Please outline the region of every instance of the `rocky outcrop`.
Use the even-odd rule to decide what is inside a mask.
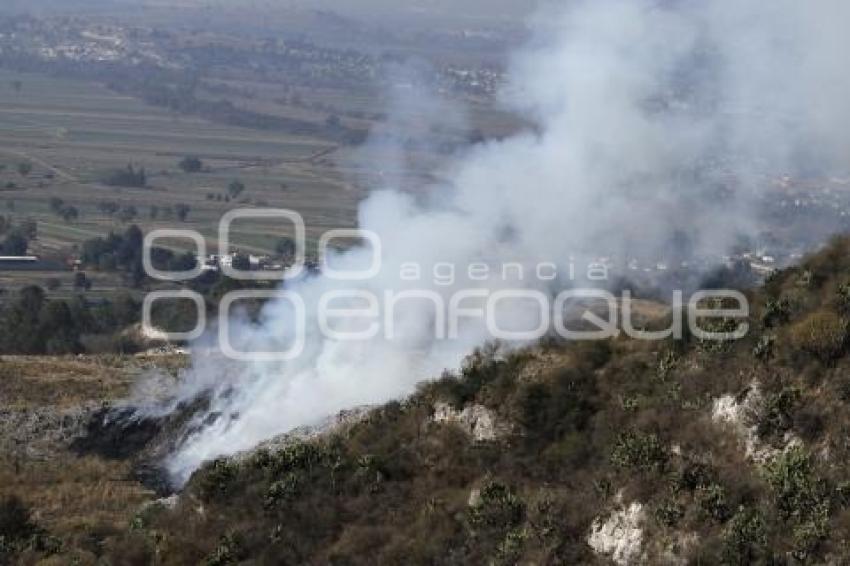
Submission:
[[[754,414],[763,399],[758,383],[754,382],[747,390],[737,396],[726,395],[714,400],[711,417],[714,422],[728,427],[737,435],[743,444],[747,458],[757,464],[765,464],[783,452],[801,443],[800,439],[790,433],[786,434],[781,447],[777,448],[764,442],[758,436],[756,426],[750,424],[750,415]]]
[[[629,505],[618,509],[605,518],[599,518],[593,522],[587,543],[596,553],[607,557],[620,566],[626,566],[640,563],[641,559],[644,540],[644,532],[643,525],[646,519],[646,512],[644,506],[638,502],[634,502]]]
[[[479,404],[467,406],[462,410],[457,410],[447,403],[440,402],[435,404],[432,420],[436,423],[447,423],[457,425],[469,435],[476,442],[494,441],[508,433],[510,428],[503,423],[499,422],[494,412]]]

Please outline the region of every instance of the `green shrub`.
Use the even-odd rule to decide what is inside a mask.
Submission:
[[[276,506],[283,502],[291,501],[298,497],[301,489],[302,479],[300,475],[296,473],[290,472],[281,480],[276,481],[272,483],[267,491],[264,504],[266,508],[271,508]]]
[[[248,460],[248,467],[258,470],[263,470],[270,469],[274,461],[273,457],[270,451],[264,447],[255,451]]]
[[[786,298],[775,300],[769,300],[765,305],[762,314],[762,323],[764,327],[769,328],[780,326],[789,323],[791,316],[791,302]]]
[[[806,561],[818,548],[822,542],[829,534],[829,511],[827,502],[823,502],[812,512],[807,520],[794,528],[793,533],[794,557],[801,561]]]
[[[381,484],[384,482],[386,475],[382,465],[377,457],[371,454],[366,454],[361,456],[356,460],[355,467],[355,479],[365,486],[373,493],[380,489]]]
[[[661,524],[668,527],[675,527],[684,516],[685,512],[684,508],[679,502],[672,498],[669,498],[662,501],[656,508],[654,512],[654,515],[657,521]]]
[[[667,379],[675,368],[678,362],[678,357],[675,351],[671,350],[666,350],[659,358],[656,376],[659,380],[663,381]]]
[[[498,349],[494,345],[477,349],[465,359],[459,376],[447,374],[432,386],[438,397],[450,403],[457,409],[461,409],[466,404],[474,400],[485,386],[506,377],[512,378],[514,374],[511,370],[514,366],[511,360],[502,359],[498,357]]]
[[[207,566],[224,566],[230,564],[235,564],[239,562],[243,552],[240,537],[231,534],[222,536],[219,541],[218,545],[210,556],[208,556],[205,562]]]
[[[499,564],[512,565],[517,564],[517,560],[521,555],[526,542],[528,538],[528,533],[526,529],[519,528],[509,531],[502,542],[498,545],[496,557],[494,564]]]
[[[214,461],[203,468],[200,473],[201,475],[198,484],[199,496],[206,501],[211,501],[227,493],[231,485],[238,478],[239,467],[237,463],[228,459],[222,458]]]
[[[756,409],[753,418],[755,422],[757,435],[761,438],[773,438],[784,435],[787,431],[791,429],[794,421],[794,414],[800,403],[801,393],[797,388],[786,388],[777,393],[771,394],[765,397]]]
[[[668,454],[666,448],[656,434],[645,434],[633,431],[628,431],[619,436],[612,450],[611,460],[614,465],[621,468],[646,471],[663,469],[668,459]]]
[[[520,526],[525,516],[525,505],[510,487],[496,481],[487,481],[481,488],[478,500],[470,508],[468,514],[470,526],[481,528],[492,528],[500,530],[506,530]]]
[[[792,326],[789,333],[790,346],[795,352],[809,354],[824,363],[830,363],[843,353],[847,338],[847,321],[833,312],[822,310],[814,313]]]
[[[717,483],[713,483],[707,486],[701,487],[697,491],[696,499],[702,510],[715,520],[723,522],[729,518],[730,512],[726,491],[724,487]]]
[[[702,462],[688,462],[681,471],[676,482],[677,487],[690,491],[694,491],[699,488],[708,487],[714,483],[715,473],[711,466]]]
[[[508,404],[507,410],[511,421],[517,423],[526,433],[529,440],[537,442],[552,442],[568,436],[576,431],[584,428],[596,410],[594,402],[595,387],[592,375],[576,370],[561,370],[545,382],[519,383]]]
[[[325,459],[326,454],[318,444],[309,442],[297,442],[281,449],[272,457],[271,468],[276,475],[289,472],[301,470],[310,472]]]
[[[775,505],[781,517],[786,520],[801,523],[818,515],[824,505],[829,506],[827,483],[816,475],[813,458],[801,448],[797,447],[789,450],[781,455],[769,464],[766,469],[768,482],[773,492]]]
[[[203,162],[198,157],[194,156],[186,156],[178,163],[179,167],[186,173],[196,173],[202,171],[203,167]]]
[[[838,309],[843,312],[846,313],[850,312],[850,282],[846,282],[839,286],[837,290],[836,297],[836,301]]]
[[[775,337],[768,335],[762,335],[759,339],[753,349],[753,356],[758,360],[762,362],[766,362],[771,359],[774,355]]]
[[[723,537],[722,554],[723,562],[727,564],[748,565],[753,563],[765,552],[767,543],[766,525],[763,515],[756,509],[740,509],[731,520],[725,530]]]

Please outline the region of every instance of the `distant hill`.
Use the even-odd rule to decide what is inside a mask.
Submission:
[[[384,19],[393,21],[406,20],[414,24],[417,18],[438,18],[459,20],[476,19],[486,21],[500,20],[506,22],[526,17],[540,4],[540,0],[412,0],[404,2],[397,2],[390,0],[349,0],[342,2],[331,0],[291,0],[282,2],[277,0],[54,0],[4,0],[0,5],[0,13],[33,12],[43,14],[58,12],[80,14],[102,12],[114,13],[117,8],[128,8],[134,14],[148,8],[174,10],[202,8],[207,11],[243,9],[255,12],[261,18],[265,15],[295,10],[313,10],[332,11],[348,17],[364,18],[373,23]]]

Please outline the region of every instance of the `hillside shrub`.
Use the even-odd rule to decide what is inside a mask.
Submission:
[[[675,527],[685,515],[685,510],[683,505],[673,498],[667,498],[660,503],[654,510],[654,516],[659,523],[667,527]]]
[[[764,327],[771,328],[783,325],[789,322],[791,317],[791,302],[786,298],[776,299],[768,300],[764,307],[762,314],[762,323]]]
[[[0,502],[0,536],[7,541],[19,541],[27,539],[37,532],[37,528],[31,517],[31,513],[28,507],[17,496],[14,495],[3,498]]]
[[[813,458],[800,447],[796,447],[787,451],[766,466],[766,479],[773,492],[775,505],[782,518],[799,524],[818,517],[824,507],[829,508],[828,486],[825,481],[816,475]]]
[[[753,357],[763,363],[768,361],[773,358],[776,339],[772,336],[768,335],[762,335],[752,350]]]
[[[831,363],[844,352],[847,339],[847,321],[833,312],[826,310],[819,310],[792,326],[789,332],[790,347],[798,354],[807,354],[826,364]]]
[[[709,516],[715,520],[722,522],[728,519],[730,514],[730,508],[726,491],[723,486],[717,483],[712,483],[710,485],[698,488],[696,498],[702,510]]]
[[[627,431],[618,437],[611,454],[611,460],[614,465],[620,468],[644,471],[659,470],[664,468],[668,459],[668,454],[666,448],[657,435],[631,431]]]
[[[225,458],[221,458],[214,461],[207,465],[199,472],[200,476],[198,483],[198,489],[201,499],[205,501],[212,501],[227,493],[230,486],[238,477],[239,471],[239,467],[237,463]]]
[[[767,538],[767,528],[765,518],[760,511],[750,508],[744,508],[739,510],[731,520],[724,531],[722,549],[722,558],[724,563],[742,566],[752,564],[766,552]]]
[[[469,510],[468,514],[469,524],[474,527],[493,528],[501,530],[506,530],[516,527],[522,523],[525,515],[525,504],[516,494],[513,489],[504,484],[494,480],[488,480],[480,489],[479,498]]]
[[[801,393],[797,388],[785,388],[777,393],[773,393],[766,396],[755,409],[754,413],[751,417],[755,424],[758,436],[763,439],[777,439],[793,427],[795,412],[800,403]]]

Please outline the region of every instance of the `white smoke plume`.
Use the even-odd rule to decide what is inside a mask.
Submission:
[[[721,252],[752,223],[753,204],[769,177],[814,168],[825,170],[850,158],[850,73],[848,68],[850,5],[842,0],[710,0],[703,2],[648,0],[586,0],[546,10],[533,19],[534,41],[515,56],[503,101],[535,123],[535,130],[477,146],[451,165],[445,182],[416,197],[382,186],[361,205],[358,225],[381,236],[383,244],[382,274],[354,287],[378,293],[424,287],[443,297],[470,286],[493,292],[517,282],[459,280],[443,287],[427,273],[440,262],[466,267],[473,262],[499,266],[508,261],[565,263],[573,256],[604,254],[621,257],[641,253],[663,255],[673,233],[686,232],[700,252]],[[235,363],[214,355],[197,354],[179,396],[183,398],[212,390],[212,407],[166,464],[178,483],[205,461],[249,448],[270,437],[349,407],[383,402],[409,394],[417,383],[458,365],[467,353],[490,338],[483,320],[463,320],[458,339],[435,340],[435,309],[425,301],[401,301],[396,312],[398,339],[339,343],[320,336],[314,310],[323,292],[352,287],[318,275],[286,286],[304,297],[308,312],[306,353],[288,363]],[[241,349],[259,351],[279,349],[293,329],[292,308],[286,301],[273,301],[264,308],[260,325],[241,322],[236,335]],[[505,327],[524,328],[535,326],[537,309],[505,304],[498,314]],[[334,258],[337,266],[368,264],[371,251],[354,250]],[[424,266],[423,281],[403,281],[399,276],[402,264],[414,261]],[[553,286],[529,277],[521,284],[548,294]]]

